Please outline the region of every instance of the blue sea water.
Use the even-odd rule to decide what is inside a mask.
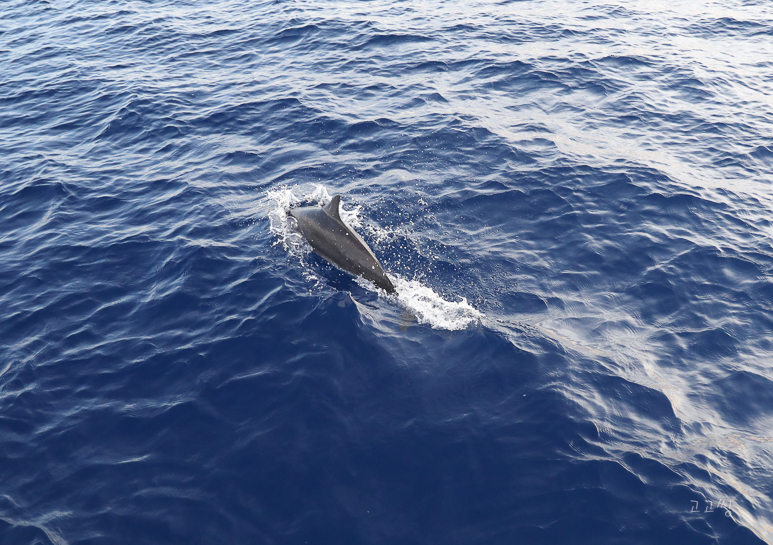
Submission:
[[[0,544],[742,544],[773,543],[773,7],[768,1],[399,1],[5,0],[0,7]],[[312,254],[285,215],[292,205],[323,203],[341,193],[345,218],[368,241],[399,288],[393,297],[338,270]]]

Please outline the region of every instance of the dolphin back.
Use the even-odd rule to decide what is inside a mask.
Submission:
[[[326,207],[304,207],[291,210],[289,214],[296,219],[301,233],[317,254],[336,266],[352,274],[366,278],[389,293],[395,293],[395,288],[372,251],[361,237],[340,219],[340,195],[336,195]]]

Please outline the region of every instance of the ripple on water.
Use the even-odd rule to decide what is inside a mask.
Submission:
[[[765,2],[682,4],[561,3],[352,4],[223,1],[144,4],[15,0],[3,6],[7,29],[0,38],[0,328],[0,543],[146,542],[437,542],[642,543],[771,543],[770,360],[773,298],[769,176],[772,155],[769,44],[773,15]],[[312,253],[286,216],[290,206],[325,203],[342,193],[344,219],[370,244],[399,289],[391,296],[334,268]]]

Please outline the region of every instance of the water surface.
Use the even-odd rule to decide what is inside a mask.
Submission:
[[[416,2],[10,0],[0,19],[0,542],[31,544],[356,544],[773,543],[773,316],[773,189],[773,10],[768,2]],[[344,217],[367,240],[399,288],[391,297],[315,257],[286,221],[289,206],[324,202],[342,194]]]

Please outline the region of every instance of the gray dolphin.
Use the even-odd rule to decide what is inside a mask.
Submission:
[[[342,221],[339,213],[340,195],[336,195],[326,207],[303,207],[290,210],[289,214],[296,219],[301,233],[316,253],[338,267],[357,276],[361,276],[375,284],[389,293],[395,293],[395,288],[372,251],[360,236]]]

